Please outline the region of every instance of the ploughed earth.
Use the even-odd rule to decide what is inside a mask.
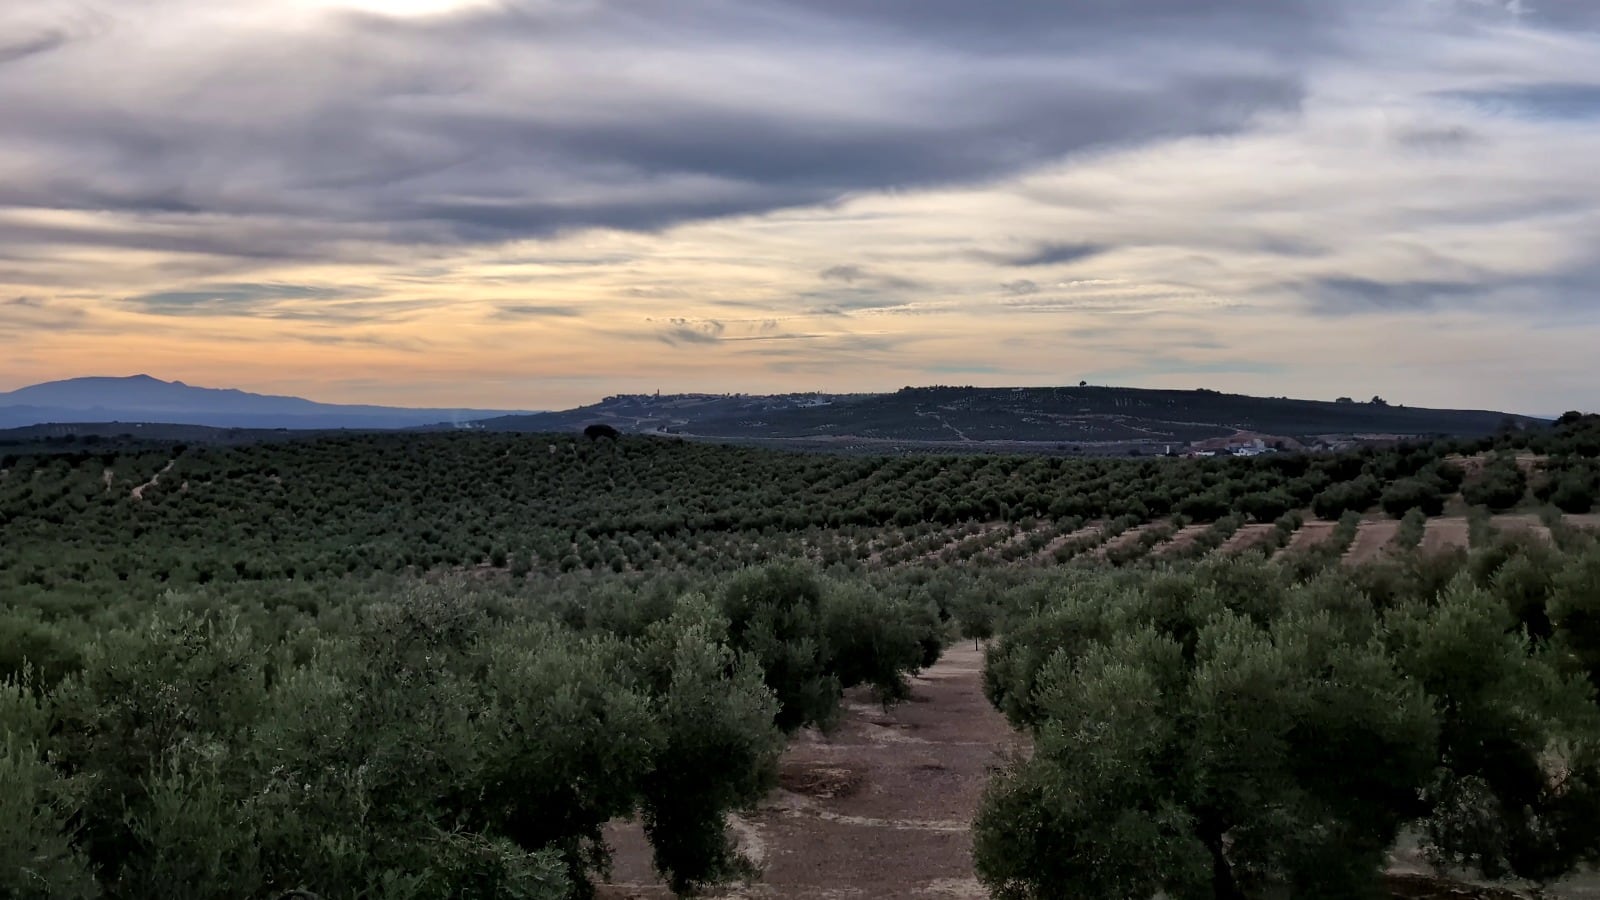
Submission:
[[[841,722],[833,734],[801,733],[782,757],[780,787],[756,810],[733,821],[740,846],[762,871],[757,878],[710,895],[721,898],[796,898],[810,900],[846,898],[980,898],[988,896],[973,875],[969,829],[991,769],[1022,748],[1022,741],[984,698],[981,687],[982,653],[963,641],[947,649],[941,661],[914,680],[913,699],[884,711],[863,692],[852,692]],[[651,869],[649,847],[636,823],[614,825],[607,834],[616,851],[612,881],[599,889],[603,900],[659,900],[672,897]],[[1518,898],[1528,895],[1435,878],[1414,852],[1398,851],[1388,880],[1391,896],[1408,900]],[[1545,896],[1565,900],[1600,898],[1600,880],[1589,878],[1563,884]]]

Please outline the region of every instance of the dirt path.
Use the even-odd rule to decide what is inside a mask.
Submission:
[[[729,820],[738,843],[763,872],[759,879],[711,894],[709,898],[794,898],[800,900],[859,898],[978,900],[987,896],[972,874],[969,828],[992,768],[1020,741],[981,695],[982,654],[967,643],[949,648],[939,663],[915,680],[913,700],[885,711],[860,692],[852,692],[840,727],[830,736],[807,732],[797,737],[781,759],[779,788],[755,811]],[[649,849],[637,824],[628,823],[608,828],[608,839],[616,849],[613,880],[599,889],[601,900],[663,900],[673,897],[651,871]],[[1391,854],[1391,896],[1413,898],[1524,898],[1520,893],[1463,890],[1465,886],[1424,877],[1428,870],[1412,843],[1405,842]],[[1586,876],[1561,883],[1547,895],[1554,900],[1600,900],[1600,878]]]
[[[780,788],[759,809],[732,822],[742,846],[765,866],[762,879],[713,896],[760,898],[976,898],[985,897],[971,871],[969,826],[992,766],[1016,738],[981,693],[982,653],[966,643],[948,649],[940,662],[915,680],[913,700],[885,710],[854,691],[839,729],[827,737],[808,731],[795,739],[781,761]],[[671,897],[651,873],[648,848],[636,824],[612,828],[610,838],[617,849],[613,883],[600,890],[607,899]]]
[[[131,495],[132,499],[138,501],[143,499],[143,495],[145,491],[156,486],[159,482],[162,476],[170,471],[175,464],[176,458],[168,461],[166,465],[148,481],[135,487],[131,491]]]
[[[961,442],[971,442],[971,438],[958,428],[949,422],[941,415],[935,412],[930,412],[916,411],[915,414],[921,417],[928,417],[932,418],[936,421],[944,428],[954,433]]]

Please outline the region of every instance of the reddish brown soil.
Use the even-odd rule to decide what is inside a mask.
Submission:
[[[1359,564],[1376,559],[1385,552],[1398,534],[1400,523],[1392,518],[1361,523],[1357,530],[1355,538],[1345,553],[1343,559],[1346,564]]]
[[[1538,516],[1530,515],[1503,515],[1494,517],[1493,522],[1494,527],[1507,534],[1520,531],[1530,533],[1546,541],[1552,540],[1549,529]],[[1569,522],[1573,517],[1568,517]]]
[[[1232,555],[1245,552],[1266,540],[1276,528],[1271,524],[1249,524],[1241,527],[1226,541],[1217,549],[1217,553],[1223,555]]]
[[[1165,542],[1156,546],[1151,552],[1151,557],[1160,557],[1170,555],[1180,554],[1195,543],[1198,537],[1213,527],[1209,524],[1186,525]]]
[[[1427,523],[1420,549],[1424,553],[1431,554],[1443,552],[1457,548],[1468,548],[1470,544],[1470,525],[1467,519],[1459,517],[1431,518]]]
[[[1487,454],[1479,454],[1471,457],[1466,457],[1459,455],[1451,455],[1446,457],[1446,461],[1452,463],[1458,467],[1466,474],[1470,476],[1485,467],[1491,457]],[[1548,457],[1540,455],[1526,454],[1520,454],[1515,457],[1516,464],[1525,472],[1531,474],[1541,469],[1546,465]]]
[[[1580,515],[1569,515],[1565,517],[1566,521],[1570,524],[1579,528],[1600,530],[1600,514],[1584,514]]]
[[[971,873],[969,826],[990,770],[1017,738],[981,693],[981,653],[968,644],[949,648],[940,662],[914,681],[914,699],[885,711],[862,694],[852,694],[842,723],[833,734],[802,733],[781,760],[780,787],[760,808],[733,823],[746,852],[763,864],[761,878],[718,895],[724,897],[838,898],[979,898],[985,895]],[[609,900],[671,897],[651,872],[648,848],[636,824],[612,827],[609,837],[617,849],[613,881],[600,894]]]
[[[1337,523],[1322,521],[1307,521],[1294,535],[1286,549],[1290,552],[1308,550],[1327,541],[1330,537]]]

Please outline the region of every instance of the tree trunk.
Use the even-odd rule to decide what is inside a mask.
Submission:
[[[1208,829],[1201,837],[1211,854],[1213,863],[1213,893],[1216,900],[1246,900],[1235,879],[1224,850],[1223,834],[1220,829]]]

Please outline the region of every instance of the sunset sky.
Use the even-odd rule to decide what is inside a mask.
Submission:
[[[0,391],[70,376],[136,374],[338,402],[519,408],[565,408],[618,392],[892,390],[908,384],[1034,385],[1089,382],[1326,398],[1381,394],[1393,402],[1550,414],[1600,407],[1600,2],[1592,0],[84,0],[0,2]]]

